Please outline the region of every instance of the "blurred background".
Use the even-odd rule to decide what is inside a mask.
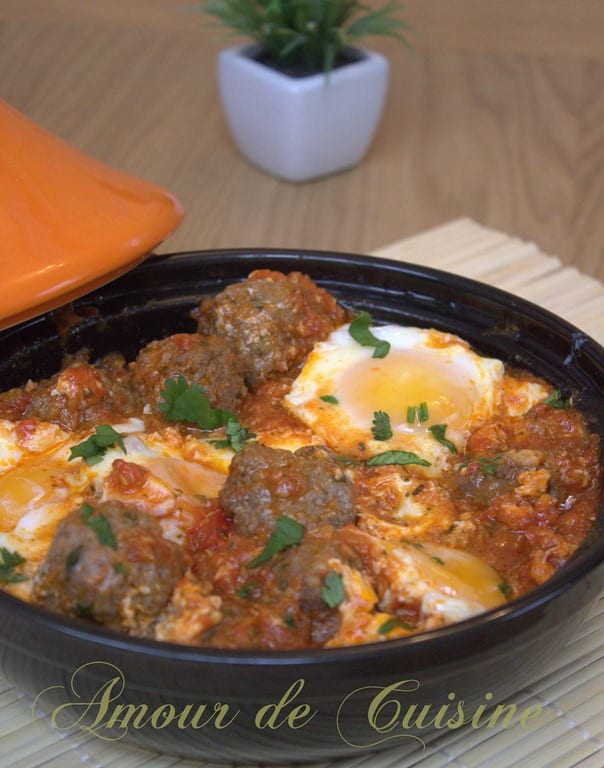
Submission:
[[[228,133],[215,82],[215,60],[220,49],[240,41],[223,35],[203,16],[186,12],[187,0],[2,0],[0,11],[0,96],[63,139],[105,162],[168,187],[185,204],[186,220],[158,251],[247,246],[302,247],[365,253],[452,219],[464,217],[531,242],[586,273],[604,279],[604,1],[595,0],[407,0],[401,17],[414,27],[412,52],[395,41],[373,38],[367,44],[390,58],[392,72],[385,113],[371,148],[359,167],[301,185],[280,181],[252,167],[240,155]]]

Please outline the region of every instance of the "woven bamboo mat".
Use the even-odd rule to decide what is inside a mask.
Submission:
[[[518,724],[510,728],[450,731],[415,754],[403,758],[396,748],[377,755],[356,755],[354,759],[317,764],[312,768],[518,768],[601,768],[604,764],[604,592],[583,624],[560,654],[553,658],[538,681],[520,691],[508,701],[523,708],[535,703],[543,708],[534,728],[523,728]],[[604,285],[562,265],[558,259],[541,253],[537,246],[479,226],[471,220],[461,219],[376,251],[376,255],[435,267],[493,284],[535,302],[568,320],[604,344]],[[154,754],[89,737],[83,740],[54,731],[46,719],[32,716],[31,704],[0,677],[0,768],[190,768],[210,765]]]

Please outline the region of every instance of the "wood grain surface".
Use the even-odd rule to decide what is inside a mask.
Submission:
[[[405,16],[415,27],[413,52],[391,41],[371,41],[372,46],[387,54],[393,67],[385,114],[370,152],[357,168],[323,179],[296,185],[280,181],[253,168],[240,156],[227,131],[215,83],[214,69],[217,52],[231,42],[196,15],[185,12],[185,0],[3,0],[0,10],[0,96],[76,146],[106,162],[169,187],[182,201],[188,214],[180,230],[158,249],[164,251],[239,246],[305,247],[364,253],[454,218],[465,217],[531,242],[587,273],[604,280],[604,2],[600,0],[446,0],[407,1]]]

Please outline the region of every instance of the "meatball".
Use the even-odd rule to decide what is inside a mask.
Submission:
[[[249,444],[237,453],[232,461],[228,477],[219,494],[219,500],[225,511],[232,516],[236,531],[244,535],[256,535],[264,536],[273,530],[279,517],[286,515],[296,520],[310,530],[326,523],[336,528],[354,522],[356,514],[353,486],[332,452],[325,448],[317,447],[307,447],[299,449],[294,453],[281,449],[274,449],[258,444]]]
[[[318,286],[307,276],[297,272],[286,275],[268,270],[259,270],[252,273],[247,280],[229,286],[216,297],[204,300],[193,316],[198,320],[198,330],[207,333],[215,333],[225,338],[243,360],[247,385],[253,390],[274,374],[286,373],[300,364],[316,342],[324,339],[337,327],[347,320],[347,313],[328,292]]]
[[[177,583],[185,571],[177,545],[163,538],[160,524],[145,512],[119,502],[113,501],[102,503],[87,503],[72,512],[60,522],[48,552],[34,579],[32,598],[35,603],[62,614],[92,619],[111,628],[142,636],[148,635],[153,622],[167,604]]]
[[[153,341],[142,349],[132,367],[135,384],[140,388],[147,401],[156,409],[160,399],[160,394],[166,379],[183,376],[189,384],[196,383],[202,388],[212,407],[232,411],[237,409],[246,390],[243,375],[243,364],[231,350],[225,340],[215,335],[204,336],[196,333],[190,334],[178,333],[161,340]]]
[[[68,366],[48,380],[40,382],[24,393],[20,416],[27,418],[35,418],[59,424],[66,431],[76,431],[85,427],[133,415],[137,412],[139,404],[131,384],[131,378],[121,359],[115,358],[109,363],[96,366],[85,362],[78,362]]]

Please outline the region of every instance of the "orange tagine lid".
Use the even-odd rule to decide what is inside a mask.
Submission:
[[[109,167],[70,146],[0,99],[0,266],[2,278],[0,282],[0,330],[58,306],[122,274],[141,261],[180,224],[183,216],[182,206],[172,194],[158,186]]]

